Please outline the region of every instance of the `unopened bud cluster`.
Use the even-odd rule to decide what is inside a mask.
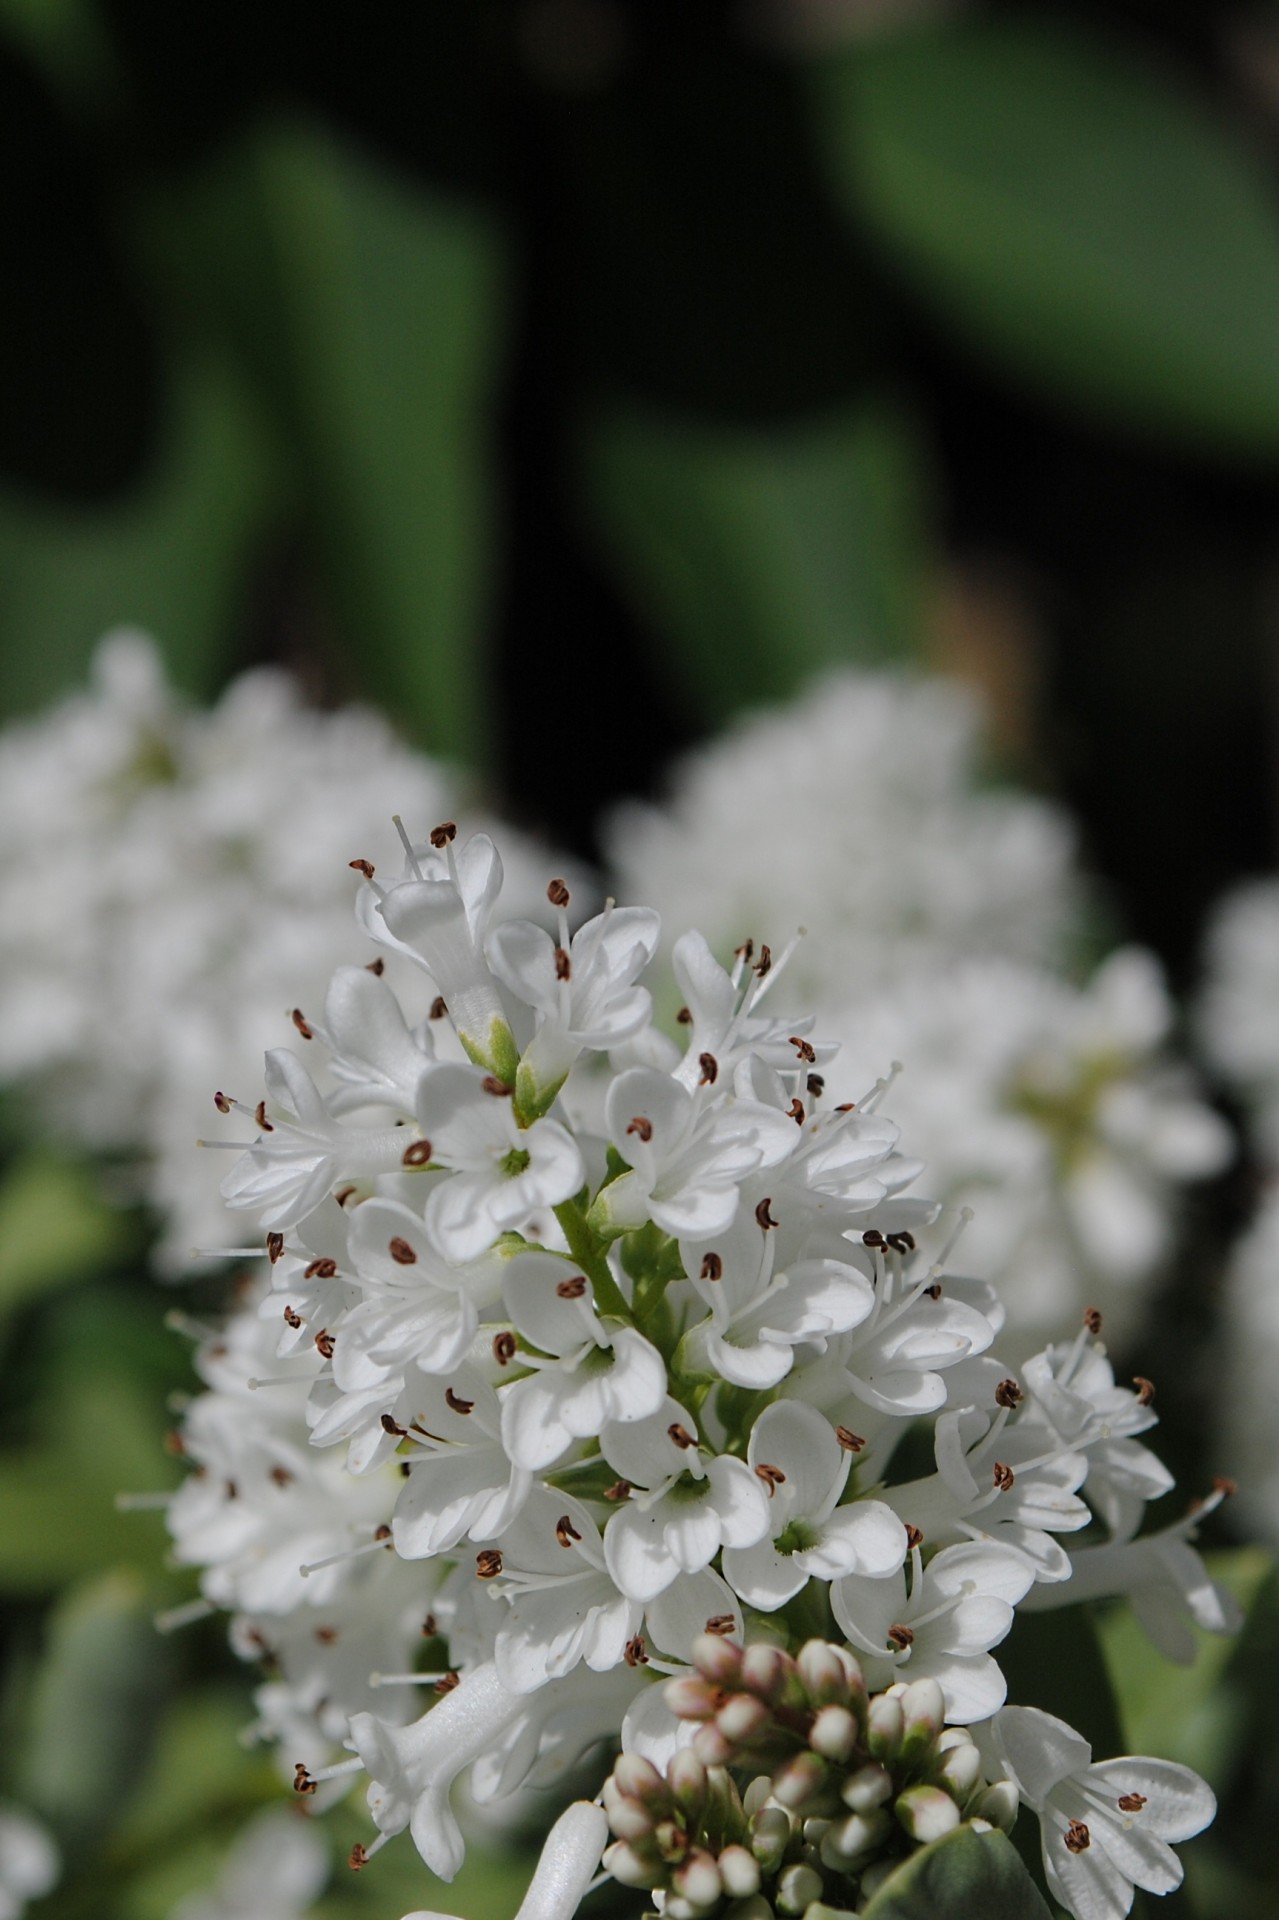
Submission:
[[[708,1633],[695,1642],[693,1670],[666,1683],[666,1702],[683,1721],[700,1723],[690,1744],[678,1747],[663,1773],[637,1754],[622,1755],[604,1789],[604,1805],[615,1839],[604,1864],[621,1883],[659,1892],[666,1920],[697,1920],[724,1912],[737,1920],[769,1920],[774,1913],[822,1920],[831,1910],[847,1912],[871,1896],[910,1850],[946,1835],[966,1819],[1010,1829],[1017,1811],[1018,1793],[1006,1780],[990,1784],[967,1728],[944,1725],[945,1702],[937,1681],[925,1679],[869,1695],[858,1660],[844,1647],[812,1639],[792,1658],[774,1644],[740,1645]]]

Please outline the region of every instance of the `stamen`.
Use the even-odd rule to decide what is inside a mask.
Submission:
[[[716,1283],[722,1278],[723,1268],[722,1258],[717,1252],[711,1251],[705,1254],[701,1263],[699,1278]]]
[[[401,1236],[395,1236],[388,1242],[388,1250],[393,1261],[398,1265],[405,1266],[416,1264],[418,1256],[413,1246]]]
[[[433,1157],[432,1143],[425,1139],[419,1139],[406,1148],[402,1156],[402,1165],[409,1168],[418,1168],[427,1166]]]
[[[430,842],[433,848],[440,850],[448,846],[456,839],[457,833],[456,824],[450,820],[444,822],[432,829],[429,835]]]
[[[437,995],[432,1002],[429,1010],[428,1017],[432,1022],[447,1016],[447,1006],[443,996]]]
[[[1091,1843],[1090,1831],[1086,1823],[1078,1820],[1071,1820],[1064,1835],[1064,1845],[1073,1853],[1078,1854],[1088,1849]]]
[[[1133,1384],[1137,1389],[1138,1403],[1144,1407],[1150,1405],[1155,1397],[1155,1389],[1153,1383],[1146,1377],[1138,1375],[1133,1377]]]
[[[290,1018],[302,1038],[309,1041],[314,1037],[313,1029],[304,1016],[299,1008],[294,1007],[291,1012]]]
[[[495,1334],[492,1343],[493,1356],[499,1365],[505,1366],[514,1358],[517,1351],[518,1343],[513,1332],[505,1330]]]
[[[114,1498],[114,1508],[121,1513],[152,1510],[162,1510],[170,1504],[174,1496],[172,1491],[155,1491],[144,1493],[117,1493]]]
[[[996,1389],[995,1398],[998,1407],[1008,1410],[1014,1409],[1024,1398],[1023,1391],[1015,1379],[1008,1377],[1001,1381]]]
[[[187,1625],[196,1623],[214,1614],[218,1610],[210,1601],[200,1598],[158,1613],[154,1617],[154,1626],[159,1633],[166,1635]]]
[[[547,898],[550,904],[558,909],[564,909],[569,905],[571,897],[570,890],[561,878],[553,878],[547,888]]]
[[[650,1142],[652,1135],[652,1123],[645,1116],[637,1116],[632,1118],[626,1129],[627,1136],[634,1134],[644,1143]]]
[[[421,881],[423,877],[412,843],[405,829],[400,815],[394,814],[391,819],[403,847],[409,868],[416,880]],[[431,843],[435,844],[433,835]]]
[[[316,1562],[303,1564],[299,1569],[300,1577],[307,1578],[316,1572],[357,1557],[390,1548],[391,1542],[391,1529],[387,1524],[379,1526],[372,1541],[328,1556]]]

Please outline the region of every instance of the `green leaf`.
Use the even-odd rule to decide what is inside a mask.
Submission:
[[[68,1854],[80,1855],[88,1850],[132,1792],[138,1770],[148,1750],[168,1677],[169,1660],[155,1628],[142,1579],[118,1570],[72,1591],[58,1606],[50,1623],[46,1656],[35,1685],[25,1757],[19,1784],[20,1796],[52,1824]]]
[[[327,590],[349,660],[358,663],[359,689],[377,697],[405,730],[433,749],[474,761],[486,743],[486,666],[480,648],[493,576],[488,416],[502,341],[506,275],[503,233],[483,208],[416,187],[316,127],[295,123],[258,130],[151,209],[151,244],[156,262],[185,297],[212,313],[256,382],[263,414],[272,418],[293,463],[290,481],[304,521],[309,561]]]
[[[276,466],[239,383],[223,362],[190,354],[173,366],[165,434],[155,465],[138,489],[107,506],[73,507],[0,491],[0,618],[9,636],[0,709],[11,714],[41,706],[80,678],[97,639],[112,626],[133,625],[153,633],[178,686],[207,697],[219,683],[245,573],[248,551],[277,492]]]
[[[813,66],[814,103],[836,189],[857,219],[869,225],[938,314],[984,355],[1059,400],[1227,451],[1272,457],[1279,452],[1279,218],[1273,194],[1227,121],[1148,55],[1027,12],[904,35]]]
[[[125,1221],[99,1199],[90,1168],[32,1154],[12,1165],[0,1187],[0,1319],[31,1298],[79,1276],[112,1257],[124,1239]]]
[[[877,404],[779,428],[739,429],[613,407],[588,423],[581,441],[586,510],[642,613],[652,620],[665,646],[670,675],[714,721],[743,704],[786,697],[812,672],[839,662],[873,662],[916,655],[921,643],[923,599],[928,587],[926,488],[916,441],[903,417],[893,408]]]
[[[967,1824],[912,1855],[863,1909],[864,1920],[1051,1920],[1048,1909],[1007,1837],[998,1831],[979,1833]]]

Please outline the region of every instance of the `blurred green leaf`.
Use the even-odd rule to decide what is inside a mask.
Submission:
[[[34,1154],[15,1162],[0,1185],[0,1318],[29,1299],[81,1275],[113,1256],[125,1238],[125,1220],[100,1200],[90,1168]]]
[[[864,1908],[864,1920],[1050,1920],[1048,1909],[1007,1837],[998,1831],[978,1832],[966,1825],[912,1855]]]
[[[479,207],[416,187],[319,129],[298,123],[258,130],[148,210],[152,257],[205,327],[216,323],[256,382],[260,405],[294,455],[293,483],[317,574],[329,583],[355,689],[376,697],[408,732],[435,750],[475,760],[486,742],[486,669],[481,647],[493,569],[487,413],[504,331],[505,248],[497,222]]]
[[[904,416],[884,402],[778,429],[734,429],[616,407],[599,413],[585,428],[582,451],[587,510],[643,613],[653,619],[667,648],[671,674],[695,696],[707,718],[718,719],[740,705],[788,696],[812,672],[843,661],[869,663],[915,655],[929,579],[927,487],[919,448]]]
[[[871,226],[938,313],[986,355],[1068,404],[1082,405],[1225,450],[1274,456],[1279,450],[1279,221],[1273,196],[1226,121],[1149,56],[1028,12],[907,34],[813,65],[814,102],[837,190],[853,213]]]
[[[52,1824],[66,1853],[82,1857],[130,1794],[152,1737],[168,1677],[168,1659],[154,1627],[143,1580],[117,1570],[72,1591],[59,1604],[50,1621],[45,1657],[34,1688],[29,1735],[19,1781],[20,1796]]]
[[[276,463],[235,376],[219,360],[190,357],[174,366],[165,440],[157,465],[138,489],[107,506],[60,506],[12,491],[0,492],[0,628],[7,637],[0,707],[9,714],[39,707],[81,678],[93,646],[105,630],[125,624],[153,632],[178,686],[207,697],[219,684],[252,544],[278,491]]]

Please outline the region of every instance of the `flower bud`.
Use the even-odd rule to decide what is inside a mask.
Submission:
[[[626,1796],[638,1799],[653,1807],[662,1807],[665,1801],[665,1781],[650,1761],[635,1753],[622,1753],[615,1763],[612,1777],[619,1791]]]
[[[745,1814],[749,1820],[766,1805],[771,1795],[771,1779],[766,1775],[757,1775],[749,1781],[742,1795],[742,1803]]]
[[[1003,1780],[993,1784],[981,1795],[972,1811],[977,1816],[989,1821],[1005,1833],[1011,1832],[1016,1821],[1020,1804],[1019,1796],[1016,1788],[1010,1780]]]
[[[933,1780],[950,1793],[962,1805],[982,1780],[982,1768],[980,1754],[972,1742],[962,1745],[956,1745],[946,1752],[933,1770]]]
[[[960,1824],[961,1816],[955,1801],[939,1787],[919,1785],[908,1789],[896,1799],[894,1810],[900,1823],[911,1837],[921,1844],[926,1844],[941,1838]]]
[[[666,1682],[663,1691],[664,1703],[678,1718],[692,1720],[709,1720],[715,1715],[718,1699],[718,1691],[696,1676],[680,1675]]]
[[[790,1841],[792,1830],[790,1819],[782,1808],[767,1806],[760,1809],[751,1820],[751,1852],[765,1872],[773,1872],[779,1864]]]
[[[901,1759],[908,1764],[918,1761],[927,1751],[939,1734],[945,1720],[945,1698],[939,1683],[930,1676],[909,1683],[901,1697],[903,1728]]]
[[[716,1714],[715,1723],[725,1738],[735,1746],[749,1745],[756,1740],[770,1724],[771,1716],[768,1706],[760,1699],[749,1693],[738,1693],[731,1696]]]
[[[606,1871],[622,1885],[651,1891],[665,1883],[667,1869],[662,1861],[643,1856],[626,1843],[619,1840],[606,1849],[601,1863]]]
[[[760,1699],[771,1704],[779,1703],[787,1689],[788,1669],[791,1663],[781,1649],[766,1643],[756,1642],[746,1648],[741,1659],[740,1684]]]
[[[740,1647],[725,1637],[703,1632],[695,1639],[692,1649],[693,1665],[710,1685],[716,1687],[733,1686],[737,1684],[742,1655]]]
[[[849,1696],[849,1666],[857,1663],[841,1649],[825,1641],[814,1639],[803,1645],[795,1659],[800,1677],[814,1705],[819,1706],[830,1704],[847,1705]]]
[[[885,1808],[877,1808],[865,1814],[855,1813],[842,1822],[833,1823],[821,1843],[820,1854],[824,1863],[834,1871],[845,1872],[858,1861],[878,1849],[892,1831],[893,1821]]]
[[[727,1847],[720,1853],[718,1861],[719,1872],[725,1895],[731,1899],[745,1899],[759,1892],[761,1876],[758,1862],[745,1846],[734,1844]]]
[[[873,1757],[890,1766],[899,1756],[904,1732],[904,1717],[900,1699],[890,1694],[882,1694],[870,1699],[867,1716],[867,1745]]]
[[[675,1819],[666,1819],[658,1823],[654,1831],[653,1839],[664,1860],[669,1863],[682,1861],[687,1855],[689,1844],[689,1834],[683,1825]]]
[[[896,1869],[900,1862],[892,1858],[874,1862],[863,1871],[860,1878],[860,1896],[863,1901],[871,1899],[885,1883]]]
[[[773,1903],[781,1914],[800,1915],[814,1902],[820,1900],[824,1889],[821,1877],[811,1866],[798,1862],[785,1868],[779,1879]]]
[[[606,1789],[604,1804],[610,1828],[616,1838],[633,1844],[644,1841],[652,1834],[654,1825],[652,1815],[638,1800],[621,1795],[609,1796]]]
[[[892,1777],[885,1767],[874,1761],[848,1777],[841,1790],[841,1798],[854,1813],[865,1814],[882,1805],[890,1798],[893,1791]]]
[[[673,1873],[672,1882],[675,1892],[695,1908],[709,1909],[719,1901],[723,1890],[720,1872],[715,1859],[706,1851],[698,1849]]]
[[[847,1760],[857,1741],[858,1733],[857,1721],[844,1705],[830,1704],[819,1709],[809,1735],[809,1745],[812,1750],[830,1761],[841,1764]]]
[[[711,1723],[698,1728],[691,1744],[693,1752],[707,1768],[725,1767],[734,1759],[736,1751],[734,1744],[724,1735],[717,1725]]]
[[[700,1817],[707,1795],[707,1773],[704,1765],[690,1747],[676,1749],[667,1766],[667,1779],[670,1792],[678,1808],[694,1822]]]
[[[773,1775],[772,1787],[773,1797],[789,1810],[798,1811],[817,1796],[825,1785],[829,1776],[827,1765],[818,1754],[810,1752],[800,1752],[784,1763]]]

